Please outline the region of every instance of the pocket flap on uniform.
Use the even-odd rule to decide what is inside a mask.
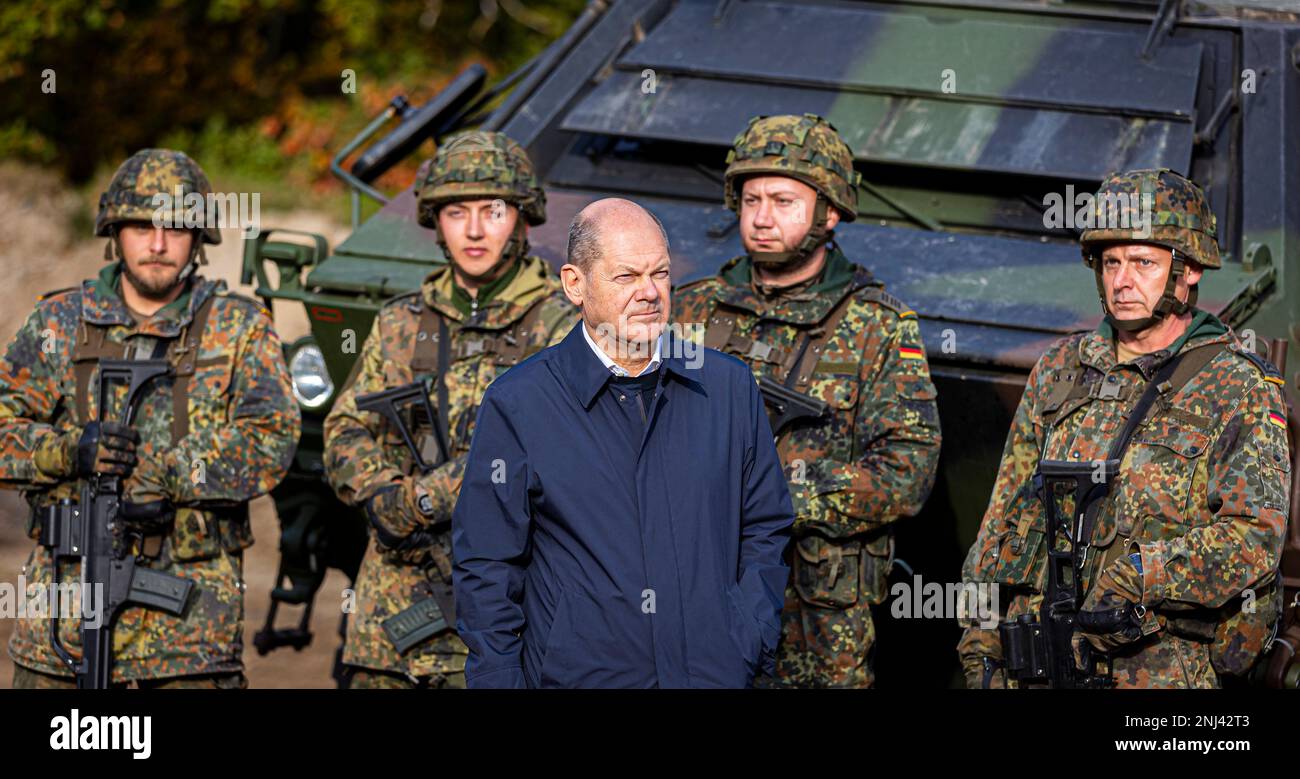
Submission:
[[[1260,446],[1260,461],[1266,466],[1284,472],[1290,472],[1291,468],[1291,462],[1289,454],[1285,446],[1278,446],[1267,444]]]
[[[1159,446],[1169,449],[1184,457],[1197,457],[1205,451],[1209,442],[1209,436],[1183,422],[1172,419],[1155,419],[1144,426],[1134,439],[1136,443]]]
[[[846,608],[858,603],[861,572],[861,545],[853,540],[832,541],[813,535],[798,538],[796,545],[798,557],[794,562],[792,576],[795,591],[805,603],[824,608]]]
[[[857,544],[836,544],[820,536],[804,536],[793,543],[804,560],[811,563],[820,563],[825,562],[839,554],[841,559],[847,557],[856,557],[863,549]]]
[[[996,565],[992,581],[1000,584],[1012,586],[1039,586],[1039,580],[1047,568],[1040,561],[1044,557],[1045,535],[1043,530],[1032,525],[1024,534],[1017,533],[1014,528],[1003,537],[999,545]]]
[[[193,364],[191,394],[197,396],[210,396],[214,397],[224,395],[228,390],[231,384],[233,364],[227,355],[222,355],[215,358],[196,360]]]

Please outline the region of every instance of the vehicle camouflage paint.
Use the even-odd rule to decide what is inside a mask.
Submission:
[[[1300,282],[1300,195],[1286,185],[1300,180],[1300,14],[1291,0],[1203,1],[1182,15],[1155,0],[1101,2],[752,2],[618,0],[592,3],[569,31],[506,84],[514,87],[480,125],[505,132],[527,148],[548,189],[549,222],[529,233],[534,252],[559,266],[572,216],[591,200],[615,194],[637,199],[660,216],[671,239],[676,284],[710,274],[742,250],[735,217],[721,202],[725,150],[752,115],[812,112],[829,118],[852,148],[863,179],[856,222],[836,229],[836,240],[917,311],[937,388],[944,435],[939,481],[922,515],[899,523],[893,582],[954,583],[988,501],[1005,435],[1029,370],[1048,344],[1069,333],[1093,328],[1102,316],[1090,270],[1082,265],[1069,203],[1115,170],[1169,166],[1203,185],[1218,221],[1225,266],[1204,276],[1199,303],[1238,330],[1300,346],[1300,295],[1283,293]],[[332,389],[304,410],[303,435],[293,473],[275,495],[287,538],[303,541],[312,516],[332,522],[333,564],[347,571],[349,541],[338,534],[365,532],[323,486],[319,427],[383,299],[414,288],[443,257],[431,235],[416,223],[415,198],[408,187],[331,250],[322,238],[269,231],[246,243],[245,276],[263,297],[302,301],[313,333],[287,350],[307,391],[324,391],[310,380],[313,344]],[[876,675],[880,687],[960,685],[954,620],[891,618],[892,599],[879,607]],[[483,71],[470,69],[419,112],[397,99],[390,113],[406,119],[342,175],[359,190],[420,141],[481,120]],[[1048,223],[1043,198],[1053,193],[1067,201],[1060,223]],[[1295,362],[1286,373],[1293,403],[1298,382]],[[267,262],[280,266],[278,287],[264,273]]]

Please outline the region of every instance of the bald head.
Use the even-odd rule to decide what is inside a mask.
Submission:
[[[620,198],[607,198],[593,202],[584,208],[574,217],[569,230],[567,253],[567,262],[577,266],[585,275],[589,275],[596,259],[602,252],[602,240],[604,236],[624,237],[638,241],[657,241],[661,243],[663,252],[668,254],[668,238],[660,221],[650,212],[635,202]]]
[[[634,374],[636,366],[647,362],[670,314],[670,261],[667,236],[659,220],[643,207],[627,199],[611,198],[594,201],[576,215],[570,227],[567,264],[561,269],[561,279],[566,295],[582,312],[585,325],[610,357]]]

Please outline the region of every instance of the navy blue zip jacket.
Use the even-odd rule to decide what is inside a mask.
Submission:
[[[587,345],[579,322],[565,339],[501,375],[484,394],[453,520],[454,582],[458,630],[469,650],[465,679],[469,687],[745,687],[757,673],[772,673],[788,570],[782,559],[793,518],[791,501],[760,394],[748,366],[733,357],[692,345],[685,352],[665,333],[657,379],[638,397],[636,385],[617,381]]]

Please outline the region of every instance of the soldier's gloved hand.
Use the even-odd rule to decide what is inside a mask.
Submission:
[[[82,428],[73,428],[61,434],[49,436],[38,446],[33,456],[34,465],[45,475],[55,479],[88,477],[94,473],[128,476],[136,464],[136,446],[139,442],[139,435],[134,429],[112,422],[93,422]]]
[[[421,566],[430,560],[430,550],[436,545],[438,534],[427,528],[422,527],[416,530],[392,546],[388,555],[395,561],[411,565]]]
[[[365,502],[365,510],[370,523],[379,531],[379,541],[390,549],[414,531],[429,524],[432,518],[433,504],[427,490],[421,487],[411,478],[404,478],[379,489]],[[393,539],[392,543],[386,542],[386,537]]]
[[[88,424],[83,428],[76,445],[75,476],[85,478],[95,474],[109,474],[127,477],[137,464],[136,447],[140,440],[139,435],[133,428],[110,421],[99,422],[95,421]]]
[[[1006,687],[1002,663],[999,659],[985,656],[962,659],[963,673],[967,689],[1002,689]]]
[[[133,502],[125,499],[120,505],[120,517],[128,526],[137,531],[147,534],[152,534],[167,531],[175,517],[175,507],[168,498],[163,498],[146,502]]]
[[[140,504],[149,503],[165,499],[170,501],[172,494],[166,486],[162,469],[156,456],[151,456],[146,452],[142,452],[144,458],[125,481],[122,490],[123,500]]]
[[[1103,571],[1082,604],[1078,617],[1079,630],[1092,646],[1104,653],[1139,639],[1158,628],[1155,618],[1142,603],[1143,580],[1140,555],[1136,553],[1119,557]]]
[[[409,564],[423,564],[437,536],[431,524],[432,503],[429,494],[412,479],[408,478],[384,487],[372,495],[365,505],[368,518],[375,531],[378,544],[390,561]]]

